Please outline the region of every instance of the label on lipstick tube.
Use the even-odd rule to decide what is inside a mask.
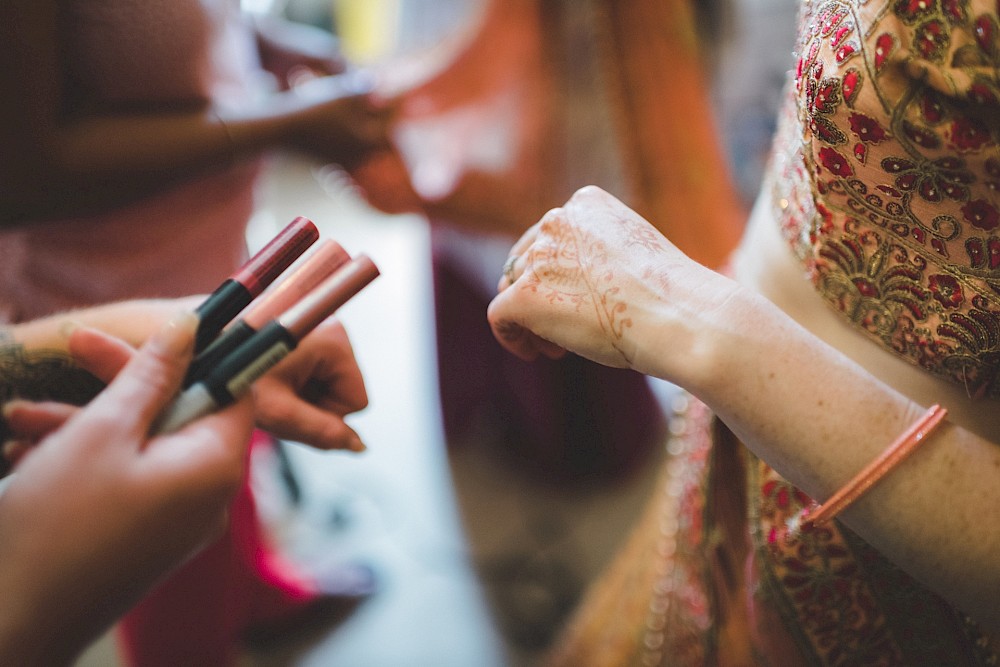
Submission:
[[[254,362],[249,365],[240,373],[232,378],[225,386],[231,397],[237,397],[246,392],[253,383],[280,361],[291,351],[291,347],[283,341],[278,341],[257,358]]]
[[[257,332],[231,352],[214,368],[207,373],[204,379],[193,385],[204,384],[219,406],[227,405],[244,392],[251,383],[297,346],[297,340],[287,331],[276,322],[272,322]]]

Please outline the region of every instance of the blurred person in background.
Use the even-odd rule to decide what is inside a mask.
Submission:
[[[71,308],[135,297],[168,297],[212,291],[247,258],[245,234],[266,152],[278,148],[298,150],[351,167],[388,148],[387,111],[372,104],[366,79],[347,71],[330,34],[267,20],[254,21],[234,0],[67,2],[17,0],[0,8],[5,37],[0,43],[0,142],[4,156],[0,169],[0,310],[5,321],[18,322]],[[247,481],[235,498],[227,534],[168,578],[127,617],[122,627],[126,657],[134,664],[228,664],[245,640],[262,643],[287,637],[318,618],[341,618],[373,590],[373,574],[364,564],[329,572],[302,573],[268,545]],[[254,433],[254,443],[267,446],[277,437],[329,448],[321,424],[276,418]]]

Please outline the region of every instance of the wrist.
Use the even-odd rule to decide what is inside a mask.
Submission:
[[[219,106],[212,109],[211,114],[236,156],[255,155],[274,146],[292,143],[300,127],[305,124],[315,111],[315,103],[303,99],[293,90],[269,93],[252,102],[237,107]]]
[[[137,347],[179,310],[186,309],[194,310],[204,297],[194,296],[175,299],[139,299],[122,301],[64,312],[12,326],[9,331],[12,340],[32,349],[66,350],[69,333],[71,325],[82,325],[101,330]]]
[[[732,364],[732,353],[740,349],[742,339],[747,335],[749,314],[746,306],[753,296],[737,283],[709,269],[699,266],[696,271],[688,272],[683,281],[673,277],[664,281],[665,291],[634,317],[627,344],[632,352],[632,367],[639,372],[666,380],[699,395],[711,390]]]
[[[4,550],[4,576],[0,576],[0,587],[4,592],[4,603],[0,607],[0,664],[34,666],[70,664],[76,653],[68,648],[72,638],[65,636],[60,636],[54,632],[55,619],[45,613],[45,594],[30,584],[38,580],[38,571],[32,572],[17,566],[18,554]]]

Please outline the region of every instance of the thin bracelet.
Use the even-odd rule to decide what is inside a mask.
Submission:
[[[230,128],[217,111],[213,109],[211,113],[217,122],[222,128],[230,146],[235,152],[238,152],[238,147]]]
[[[826,503],[807,513],[802,519],[801,530],[808,530],[829,521],[856,501],[919,447],[947,415],[947,410],[936,403],[918,420],[895,440],[886,450],[828,499]]]

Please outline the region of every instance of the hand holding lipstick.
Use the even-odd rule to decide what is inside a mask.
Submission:
[[[331,273],[316,286],[277,317],[258,329],[251,328],[250,336],[186,387],[163,413],[157,423],[156,431],[167,433],[181,428],[191,421],[232,402],[248,391],[255,382],[287,356],[306,336],[379,275],[379,270],[368,256],[361,255],[348,261]]]
[[[296,350],[257,382],[251,394],[256,425],[280,438],[305,444],[321,449],[348,449],[357,451],[365,448],[357,435],[345,422],[345,416],[367,407],[367,395],[362,374],[355,358],[347,332],[336,319],[327,319],[303,340]],[[4,454],[15,463],[47,435],[59,427],[81,408],[63,403],[16,401],[5,407],[5,418],[16,439],[6,442]],[[68,351],[78,365],[106,382],[110,382],[137,352],[131,345],[87,327],[79,327],[70,338]],[[176,310],[174,300],[159,303],[161,322]],[[145,313],[152,316],[151,308],[146,306]]]
[[[344,420],[347,415],[364,409],[368,403],[366,388],[346,331],[337,320],[329,319],[307,336],[290,356],[283,360],[253,385],[252,392],[257,424],[279,438],[310,445],[319,449],[346,449],[360,452],[366,448],[358,435]]]
[[[251,427],[250,404],[245,400],[168,436],[149,437],[150,424],[177,391],[192,351],[196,320],[189,314],[166,325],[138,351],[95,330],[81,328],[70,334],[69,346],[86,351],[94,365],[114,366],[123,354],[131,358],[110,385],[85,408],[64,411],[45,425],[34,422],[41,439],[10,481],[0,502],[0,582],[6,599],[0,611],[0,659],[5,664],[66,664],[167,572],[216,535],[223,526],[229,501],[241,482]],[[12,415],[43,417],[46,410],[32,410],[32,403],[13,408]]]
[[[157,433],[178,430],[191,421],[235,401],[252,388],[258,425],[278,437],[326,449],[343,448],[358,451],[365,449],[358,436],[345,422],[343,417],[368,405],[364,382],[343,326],[328,317],[380,274],[373,262],[364,254],[352,259],[339,244],[328,240],[232,323],[228,321],[267,287],[318,237],[312,222],[299,217],[241,269],[195,308],[198,324],[194,348],[201,351],[187,368],[182,391],[157,421]],[[6,406],[4,417],[14,438],[4,444],[4,456],[12,463],[31,451],[32,446],[75,414],[78,408],[60,403],[29,404],[22,402]],[[82,368],[108,383],[134,354],[127,343],[96,335],[79,334],[68,350]],[[136,308],[127,302],[73,313],[76,318],[125,328],[133,338],[138,328],[132,316],[116,316],[117,312],[133,313]],[[64,326],[57,316],[26,325],[30,339],[52,341],[51,329]],[[157,320],[149,315],[175,301],[144,302],[142,323]],[[6,395],[20,395],[16,389]]]

